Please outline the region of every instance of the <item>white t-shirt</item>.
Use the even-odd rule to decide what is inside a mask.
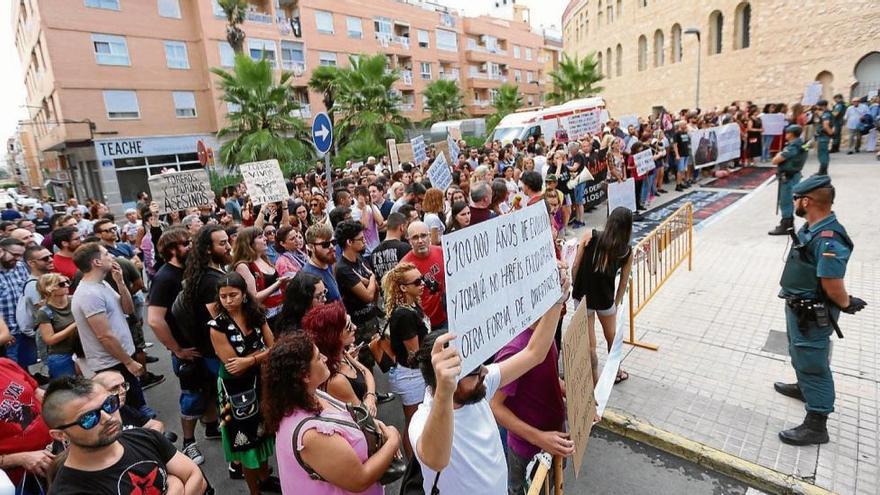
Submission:
[[[444,495],[503,495],[507,493],[507,466],[497,425],[488,402],[498,389],[500,384],[500,367],[496,364],[487,365],[488,373],[484,381],[487,391],[486,398],[478,403],[464,406],[454,411],[454,426],[452,448],[449,464],[441,472],[438,483],[439,492]],[[433,401],[431,394],[426,390],[424,401],[420,404],[411,421],[409,428],[409,434],[412,445],[416,445],[424,429]],[[424,480],[424,491],[429,494],[437,472],[430,469],[419,459]]]
[[[443,221],[439,215],[434,213],[425,213],[424,218],[424,222],[428,228],[430,233],[432,228],[436,228],[441,236],[445,231],[445,225]]]

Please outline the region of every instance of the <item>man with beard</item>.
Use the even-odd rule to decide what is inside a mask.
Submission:
[[[6,323],[12,336],[17,340],[7,348],[8,356],[25,369],[36,362],[36,349],[34,338],[28,339],[20,338],[23,334],[17,321],[16,310],[29,274],[27,266],[22,260],[26,247],[20,240],[12,238],[0,239],[0,289],[0,316]]]
[[[453,344],[453,334],[431,334],[424,342],[417,357],[422,375],[427,385],[424,400],[412,418],[408,431],[414,453],[420,464],[425,493],[431,493],[435,482],[441,494],[464,494],[489,493],[497,495],[507,493],[508,489],[506,462],[497,424],[487,399],[492,399],[496,392],[544,361],[552,343],[563,305],[568,296],[569,285],[566,266],[559,262],[559,273],[563,296],[532,326],[534,330],[525,348],[499,363],[478,366],[475,370],[462,370],[460,353]],[[463,371],[468,373],[459,379]]]
[[[77,269],[73,261],[73,254],[77,248],[81,245],[81,236],[76,226],[63,226],[52,232],[52,242],[57,247],[58,251],[54,254],[53,259],[56,272],[62,274],[70,280],[75,278]]]
[[[180,390],[181,428],[183,436],[182,452],[200,466],[204,461],[204,457],[195,442],[195,427],[200,417],[208,425],[217,423],[217,407],[209,407],[213,402],[213,396],[209,396],[210,386],[205,386],[207,379],[211,374],[198,350],[180,330],[171,311],[175,298],[183,286],[184,265],[192,244],[189,232],[183,227],[173,227],[163,232],[159,239],[157,249],[166,262],[154,276],[149,292],[147,314],[148,323],[159,341],[172,353],[172,367],[180,382]]]
[[[426,224],[420,221],[412,221],[408,228],[408,237],[412,250],[403,257],[401,261],[413,263],[422,275],[425,281],[420,300],[421,305],[426,315],[430,318],[432,331],[440,330],[447,328],[447,315],[445,307],[445,295],[446,291],[445,274],[442,247],[431,245],[430,234]]]
[[[844,275],[854,244],[831,210],[835,194],[830,178],[826,175],[814,175],[795,186],[793,190],[795,213],[807,221],[798,231],[788,255],[780,282],[781,288],[779,296],[786,300],[785,315],[791,360],[798,382],[791,384],[776,382],[773,388],[780,394],[805,402],[806,416],[801,425],[778,433],[780,440],[787,444],[801,446],[827,443],[829,439],[826,423],[828,415],[834,410],[835,391],[830,365],[830,336],[833,330],[842,337],[837,321],[841,311],[853,314],[866,307],[865,301],[849,295],[844,283]]]
[[[333,273],[333,267],[336,261],[336,241],[332,239],[333,233],[330,227],[323,223],[317,223],[307,229],[305,237],[309,259],[301,271],[317,276],[322,279],[327,291],[326,298],[326,303],[330,303],[341,299],[341,295]]]
[[[120,405],[118,396],[82,377],[66,377],[52,382],[44,397],[44,417],[53,439],[69,444],[68,455],[59,469],[49,492],[53,495],[88,493],[181,493],[193,495],[206,493],[207,484],[201,472],[193,462],[180,452],[157,431],[139,428],[123,431],[118,409]]]
[[[42,299],[37,290],[37,281],[43,275],[54,271],[54,265],[52,256],[49,250],[39,245],[31,245],[25,250],[24,260],[30,271],[30,275],[24,284],[22,296],[18,302],[16,310],[16,320],[20,333],[15,339],[27,339],[28,341],[25,345],[36,350],[36,337],[37,327],[34,314]]]

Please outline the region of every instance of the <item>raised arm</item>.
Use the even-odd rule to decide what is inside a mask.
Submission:
[[[447,466],[450,460],[454,427],[453,402],[453,396],[457,383],[457,378],[461,371],[461,359],[457,349],[446,345],[456,337],[452,334],[446,334],[437,338],[432,349],[432,355],[431,359],[436,378],[436,389],[433,396],[433,404],[426,420],[423,431],[415,446],[416,452],[421,463],[434,471],[439,472]]]

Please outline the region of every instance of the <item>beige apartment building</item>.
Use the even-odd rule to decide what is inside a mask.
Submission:
[[[582,56],[595,52],[605,77],[603,94],[613,114],[649,113],[655,105],[674,110],[694,107],[696,98],[697,53],[701,55],[699,105],[704,108],[726,105],[735,100],[793,103],[799,101],[807,85],[815,81],[821,81],[825,98],[839,92],[846,97],[863,96],[880,89],[880,16],[876,0],[750,0],[717,0],[710,2],[673,2],[666,0],[571,0],[563,15],[563,40],[565,53]]]
[[[234,55],[225,38],[225,16],[215,0],[16,0],[12,2],[15,42],[23,68],[31,126],[44,164],[58,164],[50,179],[81,198],[92,197],[106,202],[116,214],[135,203],[137,192],[148,190],[147,178],[166,169],[184,170],[199,167],[196,150],[200,142],[212,150],[220,147],[214,135],[224,124],[227,110],[210,67],[232,68]],[[389,69],[400,69],[401,77],[395,88],[402,98],[401,111],[416,123],[424,118],[422,91],[434,79],[456,80],[464,94],[467,112],[478,116],[492,113],[491,100],[498,87],[505,82],[517,84],[527,105],[539,104],[543,39],[524,22],[483,17],[467,18],[440,5],[416,0],[249,0],[250,8],[242,28],[246,35],[244,51],[255,58],[267,57],[277,69],[293,72],[297,98],[302,106],[298,115],[307,120],[322,108],[321,95],[309,91],[307,85],[312,69],[321,65],[347,66],[349,55],[384,53]]]

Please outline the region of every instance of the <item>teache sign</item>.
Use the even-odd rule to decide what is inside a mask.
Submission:
[[[474,370],[530,325],[538,320],[562,296],[549,217],[543,201],[515,212],[491,219],[442,237],[446,286],[446,305],[450,332],[457,336],[455,342],[462,359],[462,376]]]

